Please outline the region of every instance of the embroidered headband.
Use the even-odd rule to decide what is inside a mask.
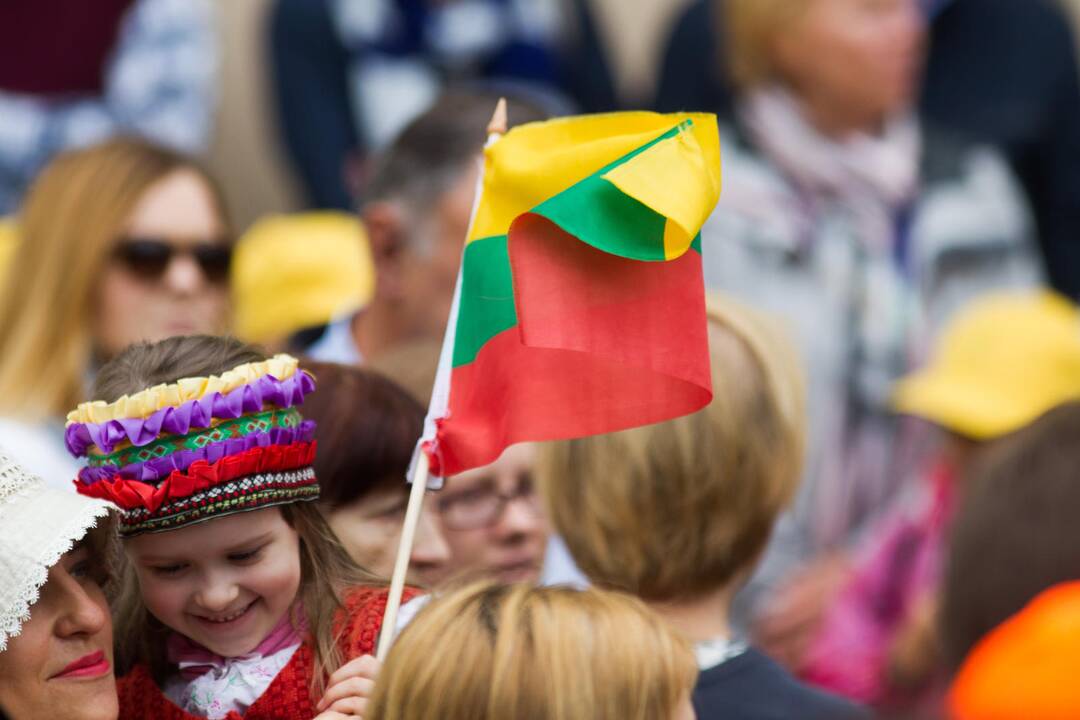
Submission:
[[[169,530],[237,512],[318,498],[319,490],[313,467],[315,422],[304,420],[296,408],[315,387],[314,378],[298,368],[297,359],[280,354],[270,360],[242,365],[218,376],[184,379],[123,397],[113,403],[85,402],[69,415],[64,442],[75,457],[87,456],[87,466],[81,469],[75,482],[80,495],[111,501],[120,507],[120,533],[125,536]]]

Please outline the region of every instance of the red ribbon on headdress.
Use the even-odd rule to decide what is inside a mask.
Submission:
[[[199,492],[235,479],[256,474],[295,470],[312,465],[315,457],[316,441],[253,448],[244,452],[225,457],[212,464],[204,460],[196,461],[184,471],[174,471],[159,484],[154,485],[116,475],[112,480],[104,480],[90,484],[76,483],[78,492],[86,496],[110,500],[126,511],[145,507],[152,513],[157,511],[165,502],[189,497]]]

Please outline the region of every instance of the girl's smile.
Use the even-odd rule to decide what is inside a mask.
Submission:
[[[142,596],[148,610],[164,625],[222,657],[237,657],[254,651],[295,603],[301,580],[299,537],[276,506],[222,517],[171,531],[141,535],[125,540],[125,548],[135,567]]]
[[[210,616],[205,616],[198,613],[191,613],[198,619],[216,626],[221,626],[230,624],[239,619],[247,616],[248,611],[253,607],[257,600],[253,600],[246,605],[233,612],[222,615]]]

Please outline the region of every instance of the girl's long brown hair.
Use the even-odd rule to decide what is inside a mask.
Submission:
[[[94,290],[109,254],[136,204],[151,185],[180,169],[196,171],[210,189],[222,221],[228,224],[221,192],[209,176],[190,158],[139,139],[118,138],[93,147],[61,154],[44,169],[30,189],[17,218],[16,231],[19,242],[0,288],[0,413],[34,421],[62,415],[85,398],[85,385],[94,350],[91,334]]]
[[[312,696],[321,696],[327,678],[345,661],[341,651],[342,635],[349,627],[334,619],[344,605],[343,594],[351,588],[382,583],[378,578],[355,563],[341,544],[313,502],[298,502],[277,507],[300,538],[301,581],[298,596],[306,617],[315,664],[311,685]],[[241,364],[265,360],[266,354],[235,339],[206,336],[191,336],[132,346],[102,368],[95,385],[95,397],[111,402],[123,395],[186,377],[220,374]],[[162,683],[171,670],[165,657],[165,641],[170,631],[147,612],[133,567],[125,562],[119,595],[114,607],[117,673],[123,674],[139,663],[147,664],[158,683]]]

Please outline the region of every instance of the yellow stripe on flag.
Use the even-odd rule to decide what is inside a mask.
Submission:
[[[484,192],[468,241],[506,234],[514,219],[622,157],[647,144],[683,121],[693,120],[693,133],[680,133],[685,139],[673,144],[669,142],[659,143],[657,147],[672,145],[655,156],[644,159],[641,169],[616,174],[618,187],[646,204],[655,203],[666,210],[673,208],[677,215],[671,215],[681,227],[688,227],[693,218],[701,215],[701,207],[714,205],[719,192],[719,139],[714,115],[704,114],[660,114],[648,112],[625,112],[556,119],[516,127],[485,150]],[[644,186],[641,175],[671,159],[678,159],[682,172],[666,172],[671,190],[662,195]],[[686,175],[687,154],[695,141],[700,147],[699,168]],[[679,201],[672,198],[680,193],[701,194],[701,198]],[[673,238],[674,245],[684,244],[681,239]],[[639,157],[652,154],[648,150]]]
[[[718,131],[714,116],[694,117],[692,131],[682,132],[651,147],[603,176],[623,192],[668,219],[664,236],[665,256],[669,259],[679,257],[686,251],[718,201],[720,190]]]

